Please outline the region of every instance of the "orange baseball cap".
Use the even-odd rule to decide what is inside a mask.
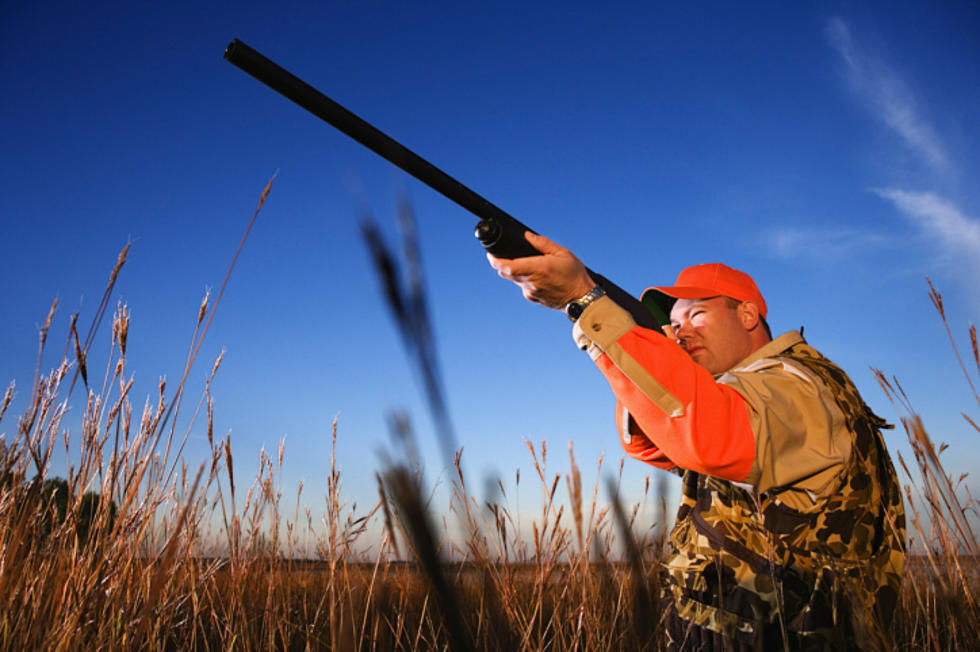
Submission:
[[[703,299],[722,295],[741,301],[751,301],[757,305],[763,318],[767,315],[767,306],[754,280],[747,274],[720,263],[710,263],[691,266],[681,271],[674,286],[652,287],[644,291],[640,301],[649,306],[653,303],[668,316],[673,299]]]

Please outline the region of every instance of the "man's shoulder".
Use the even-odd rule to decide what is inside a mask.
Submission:
[[[789,331],[770,341],[739,362],[730,370],[719,376],[719,381],[728,374],[749,373],[778,366],[782,364],[789,356],[790,350],[801,345],[806,345],[806,342],[799,331]]]
[[[797,407],[799,402],[817,401],[821,403],[831,402],[830,390],[822,376],[807,363],[807,358],[818,358],[822,355],[807,344],[800,331],[789,331],[768,343],[731,369],[717,377],[716,381],[738,391],[746,401],[757,408],[766,407],[773,410],[778,404],[784,404],[787,409]]]
[[[769,356],[779,356],[785,354],[798,345],[808,345],[800,330],[792,330],[784,333],[773,339],[755,352],[760,354],[764,357]]]

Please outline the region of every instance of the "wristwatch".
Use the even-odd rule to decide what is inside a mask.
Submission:
[[[570,320],[575,323],[587,307],[596,300],[605,295],[604,289],[600,286],[596,284],[587,294],[580,298],[572,301],[565,306],[563,310]]]

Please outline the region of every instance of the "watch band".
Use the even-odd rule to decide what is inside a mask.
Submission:
[[[570,321],[575,322],[589,305],[599,298],[605,295],[604,289],[600,286],[596,285],[584,296],[567,304],[563,309]]]

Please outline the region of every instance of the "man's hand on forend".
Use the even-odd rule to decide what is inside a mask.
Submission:
[[[525,236],[529,243],[543,255],[513,259],[497,258],[488,253],[487,258],[490,264],[501,277],[512,281],[521,288],[526,299],[550,308],[561,309],[570,302],[585,296],[596,284],[589,275],[583,263],[568,249],[560,246],[547,238],[528,231]]]

